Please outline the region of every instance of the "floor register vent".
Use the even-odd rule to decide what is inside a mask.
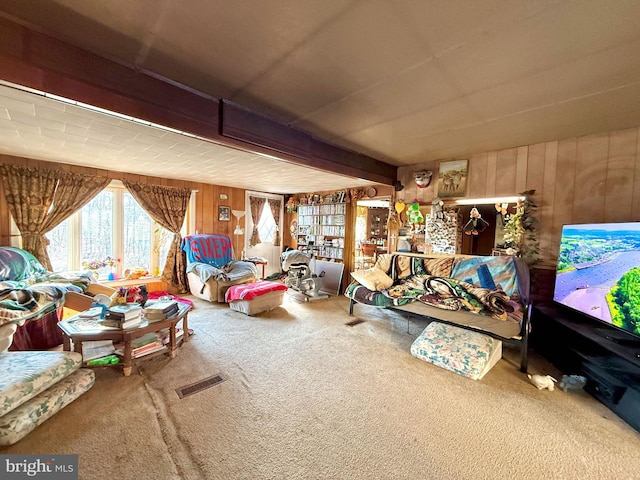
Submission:
[[[188,385],[176,389],[177,394],[181,399],[187,396],[192,395],[199,392],[216,385],[228,379],[222,374],[220,373]]]

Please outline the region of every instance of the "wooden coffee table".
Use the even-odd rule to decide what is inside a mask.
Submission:
[[[191,306],[179,302],[179,310],[172,316],[166,319],[152,322],[143,321],[141,325],[127,329],[119,329],[102,326],[97,319],[82,318],[78,315],[57,323],[63,333],[63,347],[65,351],[71,351],[72,342],[74,351],[82,354],[82,342],[89,341],[111,340],[115,342],[123,342],[124,346],[122,367],[125,376],[130,376],[132,369],[133,363],[131,342],[136,339],[146,334],[169,328],[169,342],[165,349],[157,353],[164,353],[168,352],[171,358],[175,358],[178,344],[176,337],[176,324],[182,320],[183,331],[182,341],[188,341],[188,316]],[[149,358],[152,354],[141,358]]]

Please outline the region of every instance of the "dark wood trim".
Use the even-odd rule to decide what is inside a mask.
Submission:
[[[347,150],[320,140],[309,133],[292,127],[226,99],[221,99],[221,133],[223,137],[241,141],[286,155],[289,161],[312,168],[320,169],[390,185],[396,180],[397,167],[362,154]]]
[[[219,103],[218,99],[189,91],[167,83],[135,70],[16,24],[0,17],[0,78],[7,81],[162,125],[205,137],[215,139],[219,137],[218,115]]]
[[[132,67],[107,59],[4,18],[0,17],[0,78],[6,81],[187,132],[226,146],[272,156],[291,163],[389,185],[396,181],[397,167],[370,157],[325,142],[304,131],[294,128],[227,100],[221,100]]]

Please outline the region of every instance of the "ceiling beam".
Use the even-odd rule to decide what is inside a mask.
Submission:
[[[396,179],[397,167],[375,159],[325,142],[304,131],[296,129],[234,103],[209,96],[151,73],[107,59],[44,34],[5,18],[0,18],[0,79],[40,91],[49,93],[196,135],[222,145],[271,156],[277,159],[317,169],[391,185]]]
[[[365,155],[341,148],[318,139],[308,132],[297,129],[226,99],[221,99],[221,133],[223,137],[241,141],[275,152],[280,155],[286,155],[287,160],[307,167],[320,169],[390,185],[396,180],[397,167]]]

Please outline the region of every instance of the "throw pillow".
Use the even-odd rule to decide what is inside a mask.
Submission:
[[[369,290],[376,291],[387,289],[392,286],[393,280],[383,271],[376,267],[370,269],[351,272],[351,276],[358,282]]]

